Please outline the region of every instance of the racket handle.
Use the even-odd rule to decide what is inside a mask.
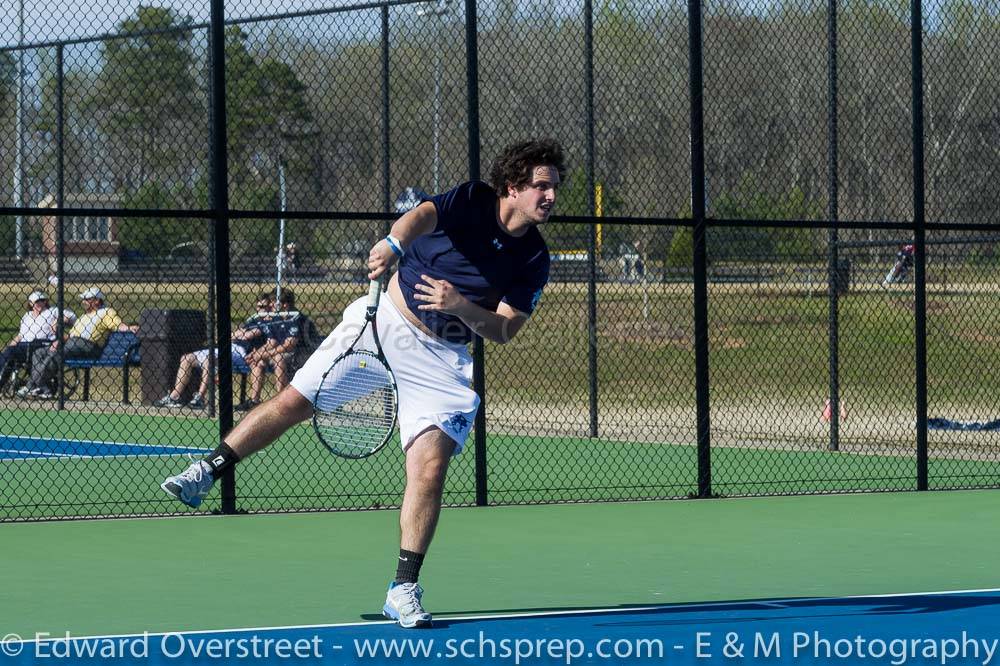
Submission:
[[[367,298],[367,313],[369,317],[373,317],[377,310],[382,290],[382,281],[381,278],[376,280],[371,280]]]

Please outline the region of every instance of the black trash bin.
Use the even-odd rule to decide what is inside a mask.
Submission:
[[[180,358],[186,353],[205,347],[206,327],[206,316],[205,311],[172,309],[146,309],[140,314],[138,335],[141,342],[141,391],[143,404],[149,404],[168,394],[173,388]]]
[[[837,269],[836,284],[838,294],[842,295],[846,294],[850,291],[852,278],[852,266],[851,259],[847,258],[839,258]]]

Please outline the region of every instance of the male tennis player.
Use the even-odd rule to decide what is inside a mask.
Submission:
[[[507,147],[492,166],[489,183],[470,181],[423,201],[395,222],[389,235],[371,249],[368,262],[370,280],[378,279],[399,260],[399,269],[388,284],[388,298],[381,299],[376,320],[385,355],[397,381],[399,397],[398,419],[402,445],[406,453],[406,483],[400,517],[401,541],[396,575],[388,591],[383,613],[406,628],[431,626],[431,615],[422,608],[418,575],[439,517],[446,472],[451,458],[462,451],[479,405],[479,398],[471,388],[472,360],[466,345],[477,335],[502,344],[512,340],[534,311],[548,277],[550,255],[536,226],[549,218],[565,168],[562,149],[556,141],[545,139],[521,142]],[[165,480],[161,488],[189,506],[197,507],[215,482],[237,462],[268,445],[290,427],[310,417],[323,373],[350,343],[364,322],[365,298],[360,298],[345,310],[342,322],[294,376],[290,386],[249,414],[206,459]]]

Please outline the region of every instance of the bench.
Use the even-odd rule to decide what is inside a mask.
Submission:
[[[141,366],[140,343],[138,336],[134,333],[117,331],[110,334],[100,356],[95,359],[68,359],[64,361],[65,367],[77,370],[82,369],[84,375],[82,400],[89,400],[90,388],[90,370],[95,367],[122,367],[123,387],[123,404],[130,404],[130,387],[129,374],[130,368]]]
[[[238,404],[246,401],[247,384],[248,378],[251,372],[251,369],[244,358],[233,356],[233,375],[239,375],[240,379],[240,396]],[[269,363],[264,374],[274,374],[273,366]],[[294,374],[295,368],[292,368],[291,374]]]
[[[234,355],[233,358],[233,375],[240,375],[240,396],[239,403],[245,402],[246,397],[247,380],[251,370],[245,359]],[[269,364],[266,372],[273,373],[273,370]]]

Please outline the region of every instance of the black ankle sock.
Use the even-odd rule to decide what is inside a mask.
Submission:
[[[401,549],[395,579],[395,583],[416,583],[419,575],[420,569],[424,559],[424,554]]]
[[[204,460],[211,468],[211,474],[212,478],[217,480],[238,463],[240,459],[232,449],[223,441],[212,453],[207,456]]]

